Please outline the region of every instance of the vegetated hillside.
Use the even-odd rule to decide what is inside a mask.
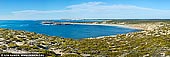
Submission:
[[[158,28],[160,29],[156,29],[151,31],[147,31],[135,32],[126,34],[122,34],[118,35],[115,37],[106,37],[98,39],[84,39],[77,41],[72,41],[67,43],[67,48],[64,49],[64,52],[70,53],[91,54],[93,56],[101,56],[116,57],[121,56],[134,57],[151,56],[157,57],[164,56],[170,56],[170,25],[164,24],[165,25],[160,25],[162,26]]]
[[[51,48],[56,47],[54,48],[58,48],[60,49],[65,41],[68,41],[72,39],[70,39],[57,37],[55,36],[49,36],[41,34],[39,34],[32,32],[20,31],[5,29],[0,28],[0,51],[3,51],[1,52],[0,53],[23,53],[21,52],[25,53],[34,52],[44,53],[48,53],[50,54],[54,52],[52,50],[50,53]]]
[[[146,23],[152,23],[159,22],[170,23],[170,20],[168,19],[116,19],[112,20],[108,20],[97,22],[99,24],[103,23],[110,24],[122,24],[120,23],[129,24],[133,24]]]

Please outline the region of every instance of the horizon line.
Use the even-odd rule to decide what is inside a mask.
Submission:
[[[141,20],[139,19],[143,20],[141,19],[145,20],[143,19],[150,20],[168,20],[169,19],[170,21],[170,18],[87,18],[78,19],[74,18],[76,19],[71,18],[69,19],[70,18],[66,19],[68,18],[64,19],[59,19],[55,18],[57,19],[35,19],[38,20],[91,20],[89,19],[93,20],[97,19],[95,20],[100,20],[101,19],[101,20],[105,19],[112,20],[119,20],[130,19],[128,20],[138,19]],[[0,19],[1,20],[36,20],[34,19]]]

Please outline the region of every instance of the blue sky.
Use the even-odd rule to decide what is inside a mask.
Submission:
[[[132,19],[138,18],[136,19],[143,18],[149,18],[147,19],[153,18],[151,19],[158,18],[170,18],[170,9],[169,4],[170,6],[170,0],[0,0],[0,19],[17,19],[21,20],[26,19],[63,19],[71,18],[75,19],[84,18],[90,19],[91,18],[126,18],[124,19],[130,18],[134,18]]]

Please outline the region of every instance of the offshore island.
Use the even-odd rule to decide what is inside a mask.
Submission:
[[[139,20],[135,20],[131,19],[133,20],[109,20],[97,22],[60,22],[62,23],[54,22],[42,22],[43,24],[62,25],[72,25],[76,24],[91,25],[99,25],[114,26],[118,26],[136,29],[142,30],[138,32],[132,32],[125,34],[120,34],[113,36],[107,36],[92,38],[87,38],[76,40],[69,38],[64,38],[56,36],[50,36],[42,34],[39,34],[34,32],[30,32],[15,30],[6,29],[2,28],[0,30],[0,49],[1,53],[40,53],[49,54],[46,56],[50,56],[55,57],[55,56],[64,57],[86,57],[90,56],[95,57],[145,57],[149,56],[156,57],[163,57],[170,56],[170,20],[162,19],[164,20],[156,20],[158,19],[150,20],[145,20],[143,19]]]

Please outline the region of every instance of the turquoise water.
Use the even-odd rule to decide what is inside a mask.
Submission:
[[[58,36],[66,38],[70,38],[77,39],[86,38],[93,37],[106,36],[120,34],[122,34],[130,32],[135,32],[140,30],[125,28],[114,26],[110,26],[94,25],[42,25],[41,22],[43,21],[38,20],[40,21],[28,20],[0,20],[0,28],[6,28],[16,30],[22,30],[32,32],[41,33],[39,34],[44,34],[52,36]],[[89,21],[84,21],[78,20],[80,21],[75,21],[71,20],[71,22],[91,22]],[[66,22],[68,21],[69,23],[69,20],[64,21],[62,20],[54,20],[57,21],[62,22]]]

